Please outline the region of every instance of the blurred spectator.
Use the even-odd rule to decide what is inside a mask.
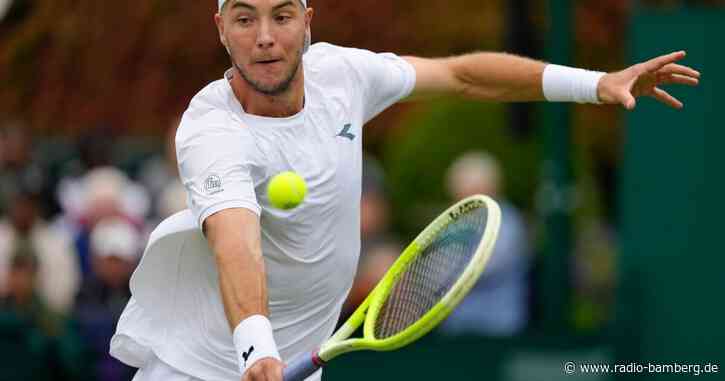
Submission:
[[[186,208],[186,191],[181,182],[177,178],[164,187],[162,191],[158,196],[156,207],[156,215],[160,220],[169,216]]]
[[[5,16],[8,12],[9,11],[12,4],[12,0],[0,0],[0,20],[4,19]]]
[[[108,353],[108,346],[122,311],[130,297],[129,280],[139,258],[141,246],[141,237],[136,227],[123,218],[110,217],[100,220],[94,227],[90,236],[92,272],[84,281],[76,302],[76,316],[82,337],[91,348],[94,356],[94,379],[108,381],[130,380],[135,369],[126,366],[111,357]]]
[[[383,169],[377,161],[369,156],[365,156],[363,160],[363,168],[361,202],[361,230],[362,252],[365,252],[367,246],[373,246],[380,242],[383,242],[394,239],[390,236],[389,227],[390,220],[389,211],[390,207],[385,188],[385,178]]]
[[[50,372],[47,368],[40,371],[32,370],[37,364],[31,364],[27,361],[19,362],[27,358],[40,362],[46,368],[49,362],[48,352],[51,346],[51,337],[59,332],[60,324],[56,318],[37,297],[35,287],[37,275],[37,261],[33,252],[27,247],[20,247],[10,256],[7,274],[4,284],[6,292],[0,299],[0,363],[4,372],[8,371],[21,379],[41,380],[50,377]],[[5,375],[0,375],[0,379],[11,380]]]
[[[101,181],[93,181],[98,185],[107,179],[110,185],[118,185],[122,180],[111,179],[110,172],[118,172],[112,165],[111,159],[116,135],[111,128],[101,125],[83,133],[76,141],[72,156],[66,159],[57,170],[57,182],[55,186],[55,195],[63,213],[61,220],[57,221],[62,226],[69,229],[73,234],[77,233],[77,225],[80,219],[84,218],[90,197],[94,194],[95,190],[88,190],[87,184],[93,179],[87,175],[94,173],[103,173],[94,177]],[[122,173],[117,178],[125,177]],[[98,171],[98,169],[112,169]]]
[[[129,180],[127,176],[118,169],[111,167],[99,167],[90,171],[83,177],[77,180],[67,179],[61,182],[58,192],[60,202],[64,211],[62,224],[76,236],[75,241],[84,278],[88,276],[91,271],[90,248],[90,233],[100,220],[113,217],[121,217],[138,227],[142,226],[149,207],[149,200],[146,190],[140,185]]]
[[[176,157],[175,142],[176,130],[180,122],[179,118],[174,118],[166,133],[164,141],[164,150],[162,154],[153,156],[144,163],[139,175],[139,181],[149,191],[151,199],[151,210],[149,223],[153,227],[165,218],[186,208],[186,195],[185,190],[179,179]]]
[[[6,281],[7,293],[2,299],[2,308],[6,311],[12,311],[37,325],[46,334],[50,336],[56,335],[60,329],[58,325],[59,317],[51,311],[47,307],[37,295],[36,287],[38,272],[38,260],[34,251],[29,246],[19,245],[11,257],[8,275]]]
[[[343,308],[343,312],[340,319],[340,323],[344,322],[364,300],[382,278],[395,261],[404,247],[393,242],[379,244],[372,247],[362,254],[356,277],[354,283]]]
[[[448,169],[447,182],[450,195],[457,200],[476,194],[485,194],[497,200],[502,208],[502,224],[494,251],[481,278],[468,295],[446,321],[442,324],[441,331],[445,334],[457,335],[466,334],[477,334],[489,336],[509,336],[519,333],[525,328],[528,318],[528,287],[527,274],[529,262],[528,239],[523,218],[518,210],[503,197],[503,187],[499,164],[492,156],[482,152],[472,152],[462,156]]]
[[[357,274],[344,306],[339,322],[343,322],[361,303],[387,271],[402,251],[402,246],[399,242],[389,231],[389,203],[386,195],[383,170],[375,159],[365,156],[363,162],[363,169],[361,203],[361,250]]]
[[[69,320],[48,308],[39,295],[36,285],[38,281],[40,264],[38,256],[31,245],[16,245],[15,251],[11,256],[5,287],[7,292],[0,300],[0,366],[3,370],[0,379],[5,380],[15,379],[32,380],[82,380],[84,372],[83,348]]]
[[[105,167],[111,165],[112,153],[114,152],[109,148],[113,146],[114,139],[118,137],[111,127],[106,125],[99,125],[94,128],[89,130],[82,135],[78,141],[79,162],[77,164],[82,172],[89,171],[99,167]]]
[[[9,286],[12,257],[21,248],[25,248],[33,253],[33,259],[38,263],[34,270],[38,272],[37,282],[38,296],[42,302],[55,312],[63,314],[70,312],[80,281],[79,267],[71,238],[62,232],[48,226],[40,217],[36,197],[31,192],[22,191],[12,198],[8,219],[0,219],[0,296],[7,296],[10,291]]]
[[[32,138],[23,124],[19,122],[11,122],[4,125],[0,130],[0,213],[7,213],[10,203],[10,199],[21,190],[26,190],[38,196],[41,207],[46,208],[53,200],[53,195],[45,176],[44,169],[34,157],[32,149]]]

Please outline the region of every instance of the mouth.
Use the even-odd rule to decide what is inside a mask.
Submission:
[[[282,61],[279,59],[266,59],[264,60],[257,60],[255,63],[265,65],[272,64]]]

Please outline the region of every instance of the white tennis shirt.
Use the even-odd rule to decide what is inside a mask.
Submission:
[[[194,377],[210,381],[240,380],[235,349],[219,292],[218,275],[213,257],[199,229],[205,218],[218,211],[229,208],[247,208],[260,216],[262,250],[266,266],[270,315],[276,341],[284,361],[296,355],[319,347],[332,333],[356,271],[360,245],[360,209],[363,125],[383,110],[411,93],[415,83],[415,72],[412,66],[398,56],[317,43],[304,55],[305,103],[302,112],[287,118],[261,117],[245,113],[234,95],[227,78],[211,83],[193,98],[181,121],[176,138],[177,154],[181,179],[187,191],[189,209],[163,221],[152,234],[142,260],[130,281],[133,297],[120,321],[111,345],[111,354],[131,366],[141,367],[153,354],[173,367]],[[272,176],[283,171],[294,171],[304,178],[308,186],[308,193],[303,203],[295,209],[284,211],[270,207],[265,188]]]

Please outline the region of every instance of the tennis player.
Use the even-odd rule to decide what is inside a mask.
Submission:
[[[111,343],[111,353],[125,363],[140,368],[134,380],[281,381],[286,360],[299,353],[312,351],[331,335],[356,270],[360,244],[359,219],[363,125],[391,105],[406,98],[457,95],[484,101],[552,101],[617,104],[633,110],[637,97],[650,96],[676,109],[684,105],[658,86],[668,84],[697,85],[699,72],[674,63],[686,56],[684,52],[672,53],[608,74],[548,64],[508,54],[478,53],[441,59],[405,57],[319,43],[310,45],[310,27],[314,10],[304,0],[220,0],[214,17],[222,44],[228,52],[232,66],[222,79],[211,83],[194,97],[181,121],[176,140],[180,176],[188,194],[188,210],[168,218],[153,232],[142,260],[131,281],[133,294]],[[305,178],[310,192],[302,204],[288,212],[271,207],[265,191],[270,178],[281,171],[293,171]],[[309,379],[321,379],[321,371]]]

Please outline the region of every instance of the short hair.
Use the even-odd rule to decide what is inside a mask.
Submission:
[[[218,0],[219,4],[218,12],[221,14],[225,9],[229,1],[227,0]],[[311,0],[298,0],[301,6],[305,9],[307,8],[307,4]]]

